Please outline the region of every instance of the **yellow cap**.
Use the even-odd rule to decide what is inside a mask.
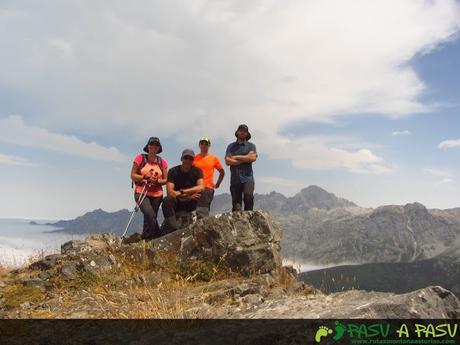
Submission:
[[[212,144],[211,143],[208,137],[202,137],[201,139],[200,137],[199,143],[203,142],[207,142],[208,144]]]

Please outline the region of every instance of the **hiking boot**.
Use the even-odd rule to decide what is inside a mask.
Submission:
[[[178,223],[176,219],[176,216],[172,216],[164,219],[164,221],[161,227],[161,232],[164,234],[166,234],[174,231],[178,229],[179,229]]]
[[[122,240],[122,244],[129,244],[139,242],[143,239],[143,236],[139,233],[135,232],[137,233],[133,233],[131,236],[123,238]]]

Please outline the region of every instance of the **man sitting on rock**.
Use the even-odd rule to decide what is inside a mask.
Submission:
[[[198,200],[200,199],[204,186],[203,175],[202,170],[192,165],[194,160],[195,154],[192,149],[186,149],[182,152],[181,159],[182,164],[174,167],[169,170],[168,174],[166,187],[167,191],[167,197],[163,199],[162,208],[165,220],[162,225],[162,232],[165,234],[176,230],[185,225],[178,222],[177,216],[179,212],[185,215],[189,220],[191,217],[191,213],[196,210]]]

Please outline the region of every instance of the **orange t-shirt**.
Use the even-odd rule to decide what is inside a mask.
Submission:
[[[204,184],[206,188],[214,189],[214,169],[218,170],[223,169],[223,167],[220,161],[215,155],[209,153],[204,157],[200,154],[196,154],[194,160],[193,165],[202,170],[203,176]]]

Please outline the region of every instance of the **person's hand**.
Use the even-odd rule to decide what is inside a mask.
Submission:
[[[196,200],[200,199],[201,195],[201,192],[197,192],[193,194],[192,193],[191,198]]]
[[[178,191],[177,190],[175,194],[176,198],[180,198],[183,199],[187,196],[183,191],[182,189]]]
[[[158,182],[159,178],[157,173],[156,173],[150,178],[149,182],[150,180],[150,183],[157,184],[158,184]]]
[[[143,179],[147,181],[150,181],[151,177],[152,179],[153,174],[153,170],[148,171],[146,174],[143,175]]]
[[[217,189],[220,187],[220,183],[216,183],[215,186],[216,190]]]
[[[176,190],[175,192],[174,190],[174,197],[177,198],[182,198],[182,194],[183,195],[180,190]]]

